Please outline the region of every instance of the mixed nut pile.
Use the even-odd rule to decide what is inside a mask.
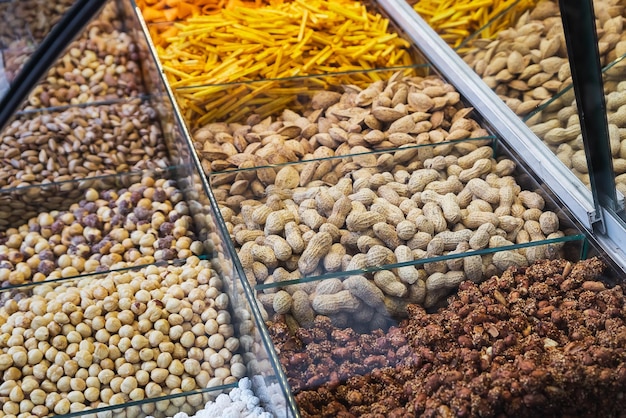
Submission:
[[[626,358],[623,351],[626,335],[626,317],[622,287],[607,288],[601,280],[605,265],[595,258],[573,264],[563,260],[543,260],[524,268],[512,268],[479,284],[468,281],[461,283],[458,294],[452,297],[449,306],[429,315],[419,305],[410,305],[408,318],[395,327],[368,335],[361,335],[350,328],[334,328],[328,318],[319,317],[311,328],[301,328],[292,333],[279,315],[269,326],[282,363],[303,416],[387,417],[434,416],[528,417],[537,416],[618,416],[626,404],[623,389],[626,379]]]

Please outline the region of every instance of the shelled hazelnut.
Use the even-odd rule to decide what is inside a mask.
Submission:
[[[22,412],[42,416],[116,404],[234,383],[239,379],[230,373],[230,367],[242,361],[241,356],[234,356],[239,341],[233,336],[232,325],[224,314],[229,308],[229,300],[224,291],[222,281],[209,262],[190,255],[182,265],[159,266],[153,265],[141,269],[90,276],[64,282],[41,283],[33,288],[32,295],[18,301],[10,300],[0,310],[0,369],[4,382],[0,387],[0,401],[6,415],[25,408]],[[207,394],[196,394],[141,406],[145,414],[155,414],[154,407],[170,416],[182,409],[190,412],[198,409],[209,399]],[[210,331],[203,323],[220,318],[221,327]],[[217,351],[207,341],[219,337],[223,343]],[[33,405],[21,405],[22,399],[30,399]],[[125,416],[132,416],[130,409],[125,408]],[[43,406],[35,411],[35,405]]]

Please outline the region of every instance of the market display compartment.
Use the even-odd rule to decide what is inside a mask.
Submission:
[[[443,110],[435,128],[428,112],[407,112],[419,118],[395,132],[385,129],[404,117],[397,107],[390,120],[378,121],[379,135],[369,135],[370,128],[358,129],[372,109],[389,110],[375,97],[388,95],[389,103],[405,81],[412,87],[398,95],[406,97],[425,80],[440,87],[446,83],[436,76],[406,76],[399,72],[391,80],[358,87],[353,83],[335,93],[316,90],[330,76],[309,77],[282,81],[286,92],[291,92],[291,85],[310,86],[308,94],[298,96],[298,105],[263,119],[253,114],[245,118],[246,122],[229,121],[210,124],[195,131],[194,143],[223,217],[226,229],[239,254],[238,260],[248,281],[255,286],[264,317],[270,321],[275,313],[285,320],[292,331],[304,324],[311,327],[317,315],[328,318],[337,327],[355,326],[366,334],[381,325],[384,329],[405,315],[408,303],[427,303],[430,308],[438,307],[466,276],[472,262],[496,262],[485,270],[480,266],[476,276],[498,274],[512,264],[527,265],[529,259],[568,255],[571,261],[586,257],[584,235],[574,225],[542,187],[525,179],[533,177],[516,171],[519,161],[504,151],[506,147],[499,143],[495,154],[492,146],[499,142],[471,116],[472,110],[458,100],[448,103],[450,96],[440,101]],[[480,250],[479,232],[463,228],[473,222],[468,215],[454,228],[444,216],[444,195],[458,205],[458,196],[448,196],[456,186],[462,194],[463,182],[486,182],[476,190],[495,192],[496,170],[505,175],[531,207],[521,208],[527,219],[510,230],[527,226],[516,243],[496,234],[491,249],[475,251],[463,241],[471,241]],[[398,227],[412,209],[419,209],[422,195],[441,216],[443,229],[438,238],[415,227],[403,237],[413,248],[401,241]],[[351,199],[361,204],[363,211],[356,210],[352,222],[371,217],[370,224],[347,226],[349,213],[353,210]],[[472,208],[472,212],[498,218],[484,194],[476,203],[486,204],[482,209]],[[559,222],[568,235],[561,232],[545,240],[550,231],[548,219]],[[300,142],[311,145],[308,153],[288,155]],[[382,142],[394,135],[411,141],[402,145]],[[441,246],[441,253],[436,253],[435,246],[458,233],[458,240]],[[331,119],[323,129],[336,128],[333,132],[314,133],[323,123],[324,118]],[[338,199],[351,203],[344,214],[335,204]],[[444,139],[457,129],[450,129],[456,121],[468,128]],[[407,249],[407,259],[401,259],[390,247]],[[267,156],[284,160],[256,167]],[[369,97],[369,104],[355,107],[356,97]],[[419,191],[415,201],[406,197],[410,186]],[[472,226],[487,231],[489,223],[482,219]],[[309,124],[310,138],[302,142],[300,137]],[[542,207],[556,208],[544,215],[531,199]],[[227,171],[209,171],[218,167],[210,162],[222,165]],[[521,237],[532,236],[540,241],[528,242]],[[428,181],[420,175],[427,173],[435,176]],[[418,220],[403,223],[411,229]],[[296,242],[303,244],[298,251],[291,244]],[[489,184],[483,179],[492,170]],[[236,169],[231,166],[253,162]],[[417,127],[421,118],[429,121]],[[322,97],[330,100],[319,106]],[[317,377],[325,382],[323,372]],[[541,231],[540,217],[546,233]]]
[[[283,249],[285,249],[284,243],[277,239],[271,239],[272,243],[268,245],[264,242],[264,238],[259,235],[266,235],[264,230],[259,233],[259,225],[254,225],[254,219],[250,216],[242,214],[245,211],[238,212],[242,202],[247,203],[254,207],[264,206],[264,204],[258,205],[259,198],[263,199],[267,197],[268,191],[265,186],[269,185],[274,186],[273,182],[280,179],[280,187],[270,187],[271,191],[268,193],[274,193],[276,198],[272,201],[270,206],[275,205],[280,206],[281,200],[285,203],[284,197],[289,197],[289,192],[284,192],[281,197],[281,191],[286,184],[293,184],[294,170],[296,173],[297,181],[296,185],[300,185],[300,173],[306,172],[313,176],[320,166],[324,167],[318,171],[320,184],[324,186],[332,187],[334,181],[337,181],[338,173],[346,174],[350,170],[342,171],[343,167],[336,173],[331,173],[328,177],[324,178],[324,176],[330,173],[328,169],[333,167],[333,163],[325,160],[331,160],[330,156],[335,156],[338,161],[342,159],[344,160],[337,163],[337,166],[344,166],[354,162],[351,160],[367,161],[370,167],[379,162],[372,159],[367,155],[350,156],[351,146],[340,148],[337,156],[336,149],[343,142],[348,142],[349,138],[348,134],[359,134],[358,129],[353,126],[364,121],[358,117],[365,117],[363,113],[357,117],[357,112],[353,113],[346,112],[342,114],[338,111],[346,109],[332,109],[339,112],[334,117],[349,119],[353,117],[359,122],[352,125],[352,128],[357,132],[352,132],[348,127],[349,123],[344,124],[341,129],[333,132],[335,136],[331,135],[320,135],[318,143],[317,139],[310,141],[313,145],[308,149],[304,146],[298,150],[295,138],[299,139],[298,135],[301,135],[308,125],[314,125],[307,118],[300,114],[291,114],[292,108],[287,112],[282,113],[280,109],[276,109],[275,118],[270,118],[268,113],[264,113],[261,115],[254,115],[254,108],[265,100],[262,89],[256,90],[257,87],[266,84],[268,89],[277,87],[276,81],[280,81],[279,88],[286,86],[283,91],[287,102],[291,101],[290,106],[297,106],[293,109],[300,110],[298,106],[304,103],[309,103],[313,101],[313,92],[305,92],[301,85],[306,83],[306,78],[299,77],[292,80],[287,79],[262,82],[238,83],[221,85],[190,87],[188,92],[192,93],[201,91],[206,92],[216,91],[227,89],[231,92],[242,95],[245,100],[245,104],[251,104],[248,106],[235,106],[241,113],[234,115],[219,115],[224,118],[225,122],[212,123],[206,128],[201,127],[196,129],[197,119],[187,120],[188,126],[192,127],[193,140],[200,157],[205,172],[209,173],[209,179],[218,202],[223,202],[222,208],[222,212],[226,213],[224,226],[227,228],[231,227],[229,220],[231,216],[237,219],[238,225],[246,224],[243,229],[251,228],[258,233],[249,235],[255,241],[248,247],[270,247],[279,246]],[[253,267],[245,267],[250,264],[243,265],[241,257],[239,261],[242,262],[242,267],[248,278],[253,281],[257,280],[256,273],[265,280],[270,278],[271,282],[266,286],[262,285],[258,287],[258,290],[267,290],[268,298],[264,295],[260,295],[259,299],[265,298],[265,302],[264,307],[271,312],[278,308],[278,312],[287,313],[286,309],[291,309],[295,301],[288,291],[279,287],[283,293],[276,292],[276,295],[272,295],[274,286],[273,279],[269,277],[272,273],[274,262],[281,266],[273,271],[278,271],[279,280],[288,280],[284,285],[290,290],[295,293],[299,285],[305,286],[304,282],[308,282],[308,277],[303,279],[297,277],[302,274],[295,274],[294,277],[289,277],[290,274],[289,269],[296,270],[300,268],[300,263],[292,257],[287,257],[284,252],[280,255],[285,255],[285,260],[273,260],[269,252],[262,249],[257,249],[257,256],[264,261],[256,260],[256,272]],[[366,153],[374,149],[384,149],[388,147],[395,152],[394,146],[400,145],[389,142],[382,144],[385,140],[385,135],[377,137],[375,135],[367,138],[373,142],[369,143],[363,138],[357,138],[359,135],[352,135],[353,143],[349,145],[363,146],[365,149],[356,148],[356,150]],[[346,89],[356,94],[367,89],[367,84],[360,81],[348,84],[355,84],[355,86],[350,86]],[[394,97],[388,97],[390,103],[380,106],[389,114],[394,113],[389,122],[395,117],[402,118],[402,110],[396,113],[388,111],[392,106],[389,105]],[[313,155],[307,157],[318,161],[304,162],[293,164],[291,168],[282,167],[288,165],[289,161],[294,162],[308,158],[298,155],[298,152],[304,155],[308,152]],[[329,84],[321,80],[325,77],[311,77],[313,81],[309,84],[312,86],[316,83],[326,89]],[[312,273],[313,281],[317,278],[316,274],[320,274],[320,278],[329,279],[328,283],[337,283],[329,281],[333,278],[326,276],[323,268]],[[297,297],[299,306],[303,306],[304,302],[309,303],[309,299],[305,292],[304,296],[299,292]],[[406,143],[401,143],[406,147],[410,148],[412,147],[419,148],[418,143],[414,138]],[[354,288],[359,288],[363,297],[367,298],[368,291],[365,285],[361,286],[355,285]],[[211,102],[210,95],[203,97],[203,100],[198,102],[201,106]],[[346,326],[346,316],[350,317],[350,314],[337,316],[343,316],[343,323],[341,319],[336,319],[339,325]],[[230,173],[219,170],[229,169],[242,163],[242,167]],[[257,143],[250,148],[250,155],[242,155],[247,153],[243,151],[250,145],[250,142]],[[287,319],[291,326],[292,331],[299,324],[293,320]],[[376,296],[381,295],[370,288],[369,296],[376,294],[372,300],[377,300]],[[389,157],[385,156],[380,162],[382,167],[385,163],[389,164]],[[293,220],[286,219],[286,223],[293,222],[300,213],[296,215],[292,210]],[[178,94],[184,94],[186,87],[174,90]],[[278,108],[280,102],[276,97],[271,98]],[[336,277],[346,278],[349,281],[354,277],[345,277],[339,272]],[[368,309],[363,309],[365,317],[369,314],[373,315],[372,311],[368,312]],[[296,125],[296,128],[283,125],[286,119],[290,125]],[[316,148],[321,149],[317,156],[312,153]],[[256,132],[251,132],[251,128],[259,125]],[[372,302],[384,311],[380,303]],[[261,108],[264,111],[271,112],[273,109]],[[377,87],[374,87],[365,94],[375,91]],[[579,258],[580,253],[579,251],[573,259]],[[279,178],[278,175],[284,169],[283,175]],[[249,262],[250,258],[246,256],[245,263]],[[225,96],[214,96],[217,100]],[[417,121],[412,121],[413,124],[410,129],[412,129]],[[317,206],[312,206],[308,209],[317,209]],[[251,263],[254,266],[255,261],[253,256]],[[272,266],[268,269],[266,265],[268,262]],[[335,288],[338,292],[346,289]],[[221,110],[228,107],[215,107]],[[297,85],[300,88],[291,88],[292,83],[294,87]],[[318,235],[308,234],[312,238]],[[288,268],[283,267],[282,262],[284,262]],[[378,86],[380,92],[384,87]],[[262,167],[254,167],[260,163]],[[464,138],[469,137],[469,131]],[[310,204],[317,205],[318,201]],[[354,310],[361,312],[358,307]],[[311,220],[311,222],[315,225],[315,220]],[[445,106],[446,99],[442,100]],[[228,124],[232,125],[232,129],[229,128]],[[379,141],[382,145],[377,147]],[[440,262],[446,260],[436,259]],[[294,96],[299,99],[294,101]],[[243,196],[238,193],[243,191]],[[274,299],[279,299],[275,304]],[[327,76],[329,80],[333,76]],[[270,157],[272,161],[265,159]],[[352,298],[358,300],[358,296]],[[308,317],[310,322],[310,310]],[[247,225],[244,219],[248,220]],[[234,103],[238,103],[235,98]],[[297,119],[299,123],[294,123]],[[367,128],[372,128],[369,124]],[[295,135],[295,137],[290,137],[290,135]],[[421,152],[426,152],[423,148]],[[310,225],[305,226],[310,229]],[[345,135],[342,136],[342,130]],[[352,280],[354,283],[358,280]],[[232,225],[233,230],[234,232],[234,225]],[[346,300],[350,299],[349,295]],[[397,101],[394,105],[398,105]],[[258,151],[258,155],[254,154]],[[318,266],[320,261],[318,258]],[[289,318],[288,314],[285,318]],[[313,119],[320,115],[318,114]],[[280,119],[285,116],[283,120]],[[380,152],[381,155],[385,153]],[[421,263],[416,262],[417,265]],[[285,296],[287,293],[289,297]]]
[[[103,137],[138,140],[139,148],[145,146],[140,138],[151,137],[160,149],[153,162],[144,151],[140,158],[157,168],[147,171],[142,164],[114,167],[109,160],[100,167],[77,170],[59,183],[45,181],[35,172],[29,177],[17,176],[32,185],[16,184],[2,190],[3,199],[11,208],[10,221],[3,224],[2,248],[3,342],[13,347],[8,355],[3,354],[3,414],[33,412],[38,415],[97,412],[119,416],[134,415],[171,416],[178,412],[196,413],[209,400],[236,387],[240,378],[249,375],[267,403],[280,417],[280,393],[271,390],[276,379],[241,288],[229,272],[228,258],[220,248],[221,243],[212,227],[212,210],[206,194],[195,175],[179,127],[169,124],[174,118],[160,87],[153,90],[154,96],[83,107],[26,112],[26,118],[41,118],[44,113],[58,111],[86,117],[85,123],[72,126],[60,125],[64,132],[93,134],[85,124],[119,109],[137,105],[146,110],[147,120],[126,126],[126,132],[120,133],[120,118],[112,117],[112,133],[103,132]],[[179,324],[181,333],[177,342],[158,348],[169,336],[140,348],[145,342],[128,345],[139,329],[139,316],[150,310],[153,320],[161,312],[163,329]],[[153,300],[169,298],[144,292],[136,299],[137,284],[151,281],[160,292],[171,289],[177,301],[170,302],[172,312]],[[35,376],[32,364],[22,363],[22,355],[33,349],[48,354]],[[189,374],[180,360],[194,358],[200,365]],[[87,337],[87,327],[93,325],[91,333],[102,330],[96,355],[93,337]],[[165,352],[160,371],[146,364]],[[144,38],[136,41],[137,52],[149,57]],[[45,382],[44,393],[33,392],[32,383],[40,379]],[[189,286],[206,288],[210,295],[203,291],[189,299]],[[136,280],[121,298],[118,292],[132,277]],[[71,364],[80,362],[78,370],[62,368],[67,356]],[[37,315],[23,314],[32,303],[40,308]],[[193,325],[213,323],[208,334]],[[182,291],[175,283],[177,274],[187,284]],[[81,332],[71,334],[71,341],[61,341],[77,326]],[[97,366],[108,351],[110,363]],[[187,251],[177,252],[175,242],[180,242]],[[124,362],[128,363],[122,377],[118,370]],[[99,175],[101,170],[111,169],[115,174]],[[20,350],[20,337],[29,348]],[[98,367],[107,370],[99,380]],[[42,197],[49,197],[56,197],[46,205]],[[60,318],[64,314],[73,318],[68,322]],[[208,359],[211,355],[213,359],[210,375]],[[146,68],[146,74],[154,74],[154,68]],[[186,334],[186,347],[179,341]],[[165,152],[166,144],[177,146]],[[42,138],[50,133],[42,128]],[[35,338],[32,319],[38,331]],[[169,285],[160,281],[171,278]],[[136,237],[129,237],[133,227]],[[136,26],[133,33],[142,34]],[[149,348],[139,357],[142,348]]]
[[[570,170],[588,187],[590,183],[578,116],[571,80],[570,69],[558,3],[550,1],[542,1],[491,39],[472,39],[456,51],[463,59],[503,100],[531,129]],[[604,75],[604,83],[614,168],[618,190],[622,193],[624,186],[620,176],[623,172],[623,163],[620,149],[622,138],[620,131],[623,127],[620,117],[621,95],[620,83],[623,79],[624,40],[623,35],[623,5],[613,1],[595,1],[594,5],[600,60]]]

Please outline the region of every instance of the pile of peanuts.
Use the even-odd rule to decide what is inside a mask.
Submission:
[[[125,189],[99,191],[89,188],[84,194],[84,198],[65,211],[42,212],[26,224],[13,228],[8,228],[0,234],[0,287],[5,288],[35,282],[79,276],[83,274],[148,264],[160,261],[182,259],[203,253],[203,244],[195,238],[188,206],[173,182],[165,179],[153,179],[147,175],[140,183],[136,183]],[[3,293],[1,301],[5,303],[8,293]]]
[[[550,0],[542,0],[530,11],[521,16],[513,27],[499,32],[495,40],[477,39],[472,43],[472,47],[461,52],[463,58],[483,79],[507,104],[511,109],[521,116],[527,116],[539,106],[553,99],[555,95],[571,84],[571,77],[562,23],[558,3]],[[602,65],[607,65],[624,54],[624,47],[618,48],[618,44],[624,40],[623,23],[623,6],[614,0],[595,1],[595,8],[599,40],[598,44]],[[557,107],[567,105],[573,99],[573,91],[559,98],[550,106]]]
[[[85,277],[60,283],[42,284],[33,288],[32,296],[8,301],[0,310],[0,370],[2,377],[0,388],[0,402],[4,415],[30,414],[36,416],[59,415],[95,408],[192,391],[197,389],[232,384],[245,375],[246,369],[241,355],[236,354],[240,343],[234,334],[229,311],[229,298],[222,290],[222,282],[208,262],[191,255],[182,265],[149,266],[142,269]],[[208,393],[196,393],[191,395],[159,400],[135,406],[125,406],[114,416],[129,417],[140,415],[171,416],[182,411],[191,414],[208,401]]]
[[[435,77],[397,77],[388,82],[376,83],[360,91],[352,86],[343,94],[326,93],[314,99],[308,117],[286,110],[280,119],[260,121],[260,126],[215,124],[202,128],[213,150],[230,148],[236,153],[224,160],[233,164],[248,162],[245,170],[224,171],[210,176],[213,189],[249,282],[265,286],[258,299],[273,312],[290,315],[299,325],[308,326],[317,314],[329,315],[339,327],[355,314],[374,328],[385,325],[386,313],[395,317],[405,315],[407,303],[418,303],[428,308],[437,307],[463,279],[479,281],[512,265],[524,266],[540,258],[558,256],[560,245],[545,245],[484,255],[461,256],[464,252],[563,237],[557,214],[546,209],[541,194],[520,188],[513,176],[517,165],[507,158],[494,159],[488,139],[468,140],[474,131],[480,139],[487,133],[470,117],[449,86]],[[345,277],[311,282],[309,278],[346,271]],[[457,254],[458,258],[423,263],[419,260]],[[440,99],[429,97],[425,92],[449,89]],[[253,167],[301,159],[301,164]],[[307,282],[280,286],[281,282],[308,278]],[[299,154],[292,151],[297,146],[305,150]],[[287,160],[262,160],[271,156]],[[400,263],[395,269],[383,267]]]

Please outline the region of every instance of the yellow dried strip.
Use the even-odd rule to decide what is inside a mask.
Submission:
[[[501,30],[513,24],[521,14],[536,4],[538,0],[463,0],[459,1],[449,0],[419,0],[415,2],[411,1],[413,9],[424,18],[447,43],[454,47],[459,45],[472,34],[483,28],[478,37],[483,38],[491,38]],[[498,16],[510,7],[511,9],[501,16]]]
[[[279,77],[285,75],[320,73],[319,66],[330,67],[340,72],[360,67],[359,59],[368,63],[368,68],[389,67],[394,56],[389,52],[383,53],[390,47],[405,49],[410,45],[395,33],[387,31],[389,21],[378,14],[369,13],[361,3],[348,0],[297,0],[293,2],[254,9],[237,8],[207,17],[196,17],[176,24],[177,35],[155,41],[159,55],[167,68],[166,73],[171,84],[176,88],[191,86],[195,83],[230,82]],[[189,68],[182,61],[192,58],[198,60],[197,68],[204,62],[205,77],[196,74],[192,77],[180,76]],[[236,66],[232,60],[233,54],[239,52]],[[343,55],[348,55],[348,63],[338,58]],[[253,51],[240,51],[245,47],[254,47]],[[255,71],[246,71],[245,67],[253,67]],[[246,75],[240,80],[231,77]],[[257,65],[263,60],[266,65]],[[206,60],[197,59],[206,56]],[[216,75],[216,69],[222,74]]]

